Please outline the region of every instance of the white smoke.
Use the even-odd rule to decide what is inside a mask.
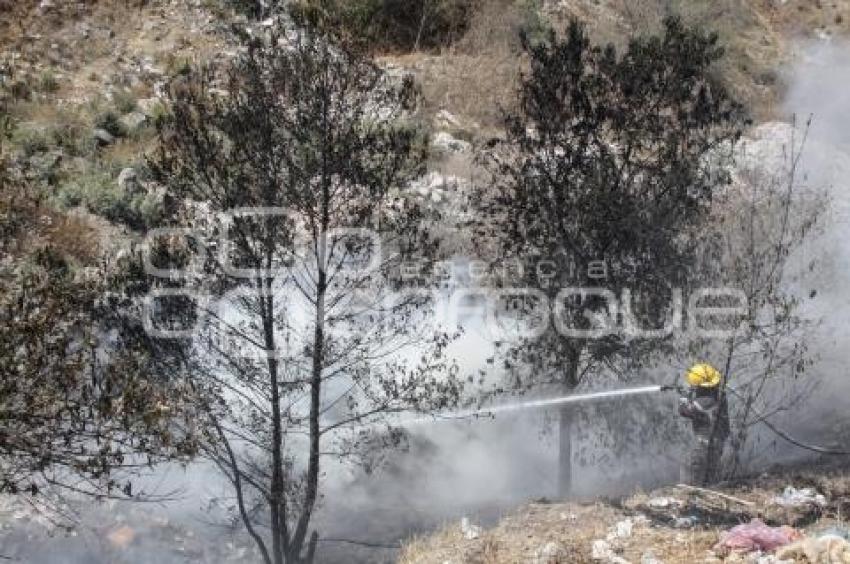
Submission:
[[[325,500],[315,520],[322,537],[392,544],[400,538],[467,515],[486,522],[524,500],[554,495],[556,454],[552,439],[541,435],[542,413],[503,416],[493,421],[434,425],[413,438],[410,454],[395,456],[374,475],[368,476],[330,465],[324,477]],[[804,314],[823,321],[812,337],[819,360],[808,372],[821,383],[812,400],[790,419],[798,423],[788,431],[818,442],[831,442],[837,424],[847,423],[850,400],[850,294],[850,243],[850,132],[850,46],[833,41],[800,46],[797,60],[785,73],[789,90],[782,111],[787,122],[796,113],[800,125],[811,114],[813,119],[802,163],[806,185],[828,188],[832,198],[822,234],[805,252],[818,261],[818,271],[800,285],[801,294],[815,289],[818,295],[805,305]],[[207,502],[227,492],[227,485],[206,467],[196,466],[186,472],[171,469],[160,479],[185,490],[183,501],[172,505],[117,510],[109,505],[89,510],[87,533],[72,537],[59,534],[46,542],[33,542],[39,533],[19,528],[0,542],[0,553],[35,563],[62,562],[148,562],[223,561],[208,548],[204,554],[185,554],[175,550],[191,531],[203,537],[203,543],[189,542],[191,546],[230,541],[230,533],[208,524],[221,516],[209,515]],[[676,465],[676,452],[667,458],[642,460],[627,468],[616,460],[606,464],[607,475],[595,468],[579,469],[575,485],[586,494],[616,493],[610,482],[612,476],[624,490],[643,480],[650,486]],[[355,562],[359,551],[361,561],[379,562],[392,560],[393,551],[329,542],[319,546],[322,561]],[[472,330],[452,348],[466,369],[481,367],[492,352],[488,341]],[[760,127],[754,134],[764,145],[765,156],[780,157],[790,128],[775,124]],[[106,536],[124,523],[135,529],[139,538],[125,548],[110,546]],[[236,546],[230,552],[247,558]],[[674,405],[667,405],[675,418]]]

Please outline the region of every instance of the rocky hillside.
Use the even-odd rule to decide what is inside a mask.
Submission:
[[[257,28],[264,25],[235,10],[228,0],[158,0],[75,2],[55,0],[0,2],[0,62],[2,66],[2,96],[15,127],[9,151],[17,165],[36,183],[47,207],[58,212],[84,210],[132,232],[156,223],[161,196],[145,180],[144,153],[153,149],[153,125],[162,109],[160,99],[166,80],[196,63],[234,53],[225,33],[234,24]],[[413,72],[424,93],[424,117],[434,135],[435,149],[432,168],[443,176],[430,178],[422,187],[426,192],[475,174],[469,155],[470,144],[499,130],[501,108],[508,107],[523,64],[517,38],[519,30],[534,35],[561,28],[571,16],[586,20],[596,39],[622,44],[629,35],[655,30],[664,14],[673,12],[717,30],[727,45],[729,56],[720,72],[758,118],[784,118],[776,107],[785,86],[781,70],[806,41],[834,41],[850,32],[850,1],[726,0],[715,2],[644,0],[485,0],[471,13],[463,36],[444,47],[407,53],[377,54],[380,62],[398,73]]]

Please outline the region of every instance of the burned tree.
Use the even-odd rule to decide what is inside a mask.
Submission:
[[[725,377],[723,383],[729,397],[732,428],[729,464],[708,469],[711,475],[732,477],[744,470],[748,460],[757,453],[751,439],[756,426],[805,403],[815,382],[804,376],[816,358],[810,349],[810,334],[817,322],[805,312],[806,303],[815,298],[817,281],[814,276],[819,254],[807,253],[821,226],[828,201],[824,187],[807,186],[801,168],[809,125],[799,132],[795,122],[783,134],[788,139],[780,145],[754,150],[746,140],[740,143],[735,183],[718,194],[714,203],[711,220],[701,239],[698,271],[703,279],[739,289],[748,306],[740,317],[741,327],[724,339],[696,339],[682,345],[683,353],[707,358],[716,358]]]
[[[232,483],[240,517],[266,563],[311,561],[318,532],[310,534],[311,518],[321,495],[322,470],[330,459],[370,463],[374,454],[400,440],[387,415],[406,410],[426,411],[450,405],[460,395],[454,368],[443,352],[451,337],[427,323],[428,292],[400,292],[399,265],[413,251],[424,257],[438,248],[425,227],[431,217],[404,189],[424,168],[422,137],[409,118],[416,94],[410,82],[394,80],[354,51],[331,43],[309,30],[286,29],[281,23],[260,39],[243,37],[245,51],[232,63],[200,70],[170,85],[171,114],[160,127],[161,149],[151,165],[176,201],[187,203],[175,216],[175,227],[191,228],[206,252],[196,252],[196,267],[178,276],[164,276],[160,284],[187,294],[199,292],[219,305],[201,307],[192,344],[194,382],[210,426],[202,451]],[[153,243],[168,255],[181,245],[164,236]]]
[[[97,496],[139,498],[132,485],[132,476],[158,462],[189,459],[196,450],[186,417],[192,414],[184,408],[187,394],[179,378],[166,378],[149,364],[149,350],[118,320],[120,292],[112,299],[105,297],[120,286],[112,284],[115,270],[98,263],[96,231],[82,219],[68,216],[48,207],[21,171],[7,162],[4,130],[0,140],[0,493],[39,495],[39,500],[69,492]],[[0,122],[11,127],[4,113],[0,113]]]
[[[531,65],[519,91],[519,110],[506,118],[507,139],[494,142],[490,160],[497,190],[481,194],[482,206],[489,219],[485,234],[498,225],[497,249],[530,265],[545,263],[554,274],[541,280],[531,267],[520,284],[543,290],[556,307],[552,327],[540,338],[524,339],[507,347],[505,362],[517,379],[512,383],[519,388],[551,387],[563,394],[587,382],[588,377],[627,361],[633,363],[662,344],[663,338],[632,338],[620,331],[625,316],[610,309],[610,296],[623,297],[643,328],[663,325],[674,290],[686,286],[698,231],[715,189],[729,180],[722,167],[742,124],[742,111],[712,74],[712,65],[723,56],[716,37],[684,26],[678,19],[667,19],[663,36],[633,39],[621,55],[611,47],[592,46],[582,24],[572,22],[564,38],[551,34],[545,42],[525,46]],[[572,457],[570,411],[560,414],[560,494],[570,492]],[[559,294],[566,287],[585,289]],[[629,370],[619,371],[627,381]]]

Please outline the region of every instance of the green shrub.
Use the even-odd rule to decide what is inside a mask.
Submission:
[[[164,208],[161,199],[153,194],[138,195],[131,204],[132,209],[136,210],[143,226],[149,228],[161,225],[164,217]]]
[[[94,122],[95,128],[103,129],[115,137],[123,137],[126,133],[117,114],[111,110],[101,113],[96,117]]]
[[[19,147],[24,154],[28,157],[45,152],[50,148],[51,142],[51,138],[48,131],[44,128],[20,128],[15,131],[12,137],[13,144]]]
[[[112,175],[105,171],[98,170],[85,173],[70,180],[60,186],[56,195],[57,203],[63,208],[82,206],[92,213],[99,215],[115,222],[124,223],[135,221],[129,205],[129,197],[117,184]]]
[[[59,90],[59,83],[54,73],[49,70],[44,70],[39,76],[36,82],[36,90],[43,93],[54,93]]]
[[[129,90],[117,90],[113,96],[113,103],[117,111],[121,114],[127,114],[136,110],[137,108],[137,103],[136,96]]]
[[[154,194],[138,193],[132,195],[119,186],[115,174],[110,170],[98,169],[85,172],[60,185],[54,197],[54,203],[64,209],[82,206],[92,213],[103,217],[115,223],[123,224],[133,229],[140,230],[158,224],[162,217],[163,209],[159,200]]]
[[[179,76],[185,76],[191,73],[192,67],[192,61],[189,57],[183,56],[176,56],[170,55],[166,62],[166,73],[170,76],[174,77]]]
[[[516,0],[515,4],[516,10],[520,19],[519,32],[525,35],[532,45],[537,44],[545,40],[552,28],[550,24],[542,13],[542,0]]]
[[[67,117],[58,121],[51,127],[49,132],[51,137],[52,144],[60,148],[66,153],[71,156],[85,156],[91,154],[94,149],[95,144],[89,133],[85,123],[72,117]]]
[[[264,13],[262,0],[224,0],[225,5],[233,9],[238,12],[253,18],[260,18]],[[272,0],[272,4],[275,2]]]
[[[153,105],[149,112],[150,123],[155,127],[157,127],[162,124],[168,119],[169,113],[168,107],[162,102],[158,102],[154,105]]]

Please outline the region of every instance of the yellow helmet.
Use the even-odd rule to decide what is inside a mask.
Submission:
[[[722,380],[722,376],[720,372],[709,364],[702,363],[696,364],[689,369],[685,376],[686,381],[690,386],[697,387],[712,388],[718,386]]]

